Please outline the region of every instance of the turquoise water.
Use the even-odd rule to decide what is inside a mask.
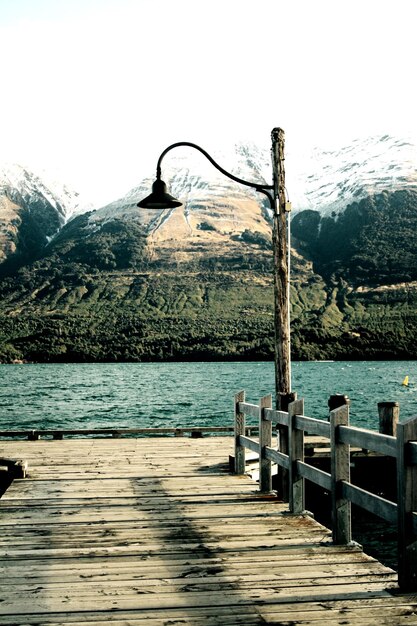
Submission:
[[[78,364],[40,364],[0,365],[0,430],[13,429],[124,427],[173,427],[231,425],[233,418],[233,394],[245,388],[248,402],[257,402],[260,397],[274,391],[274,367],[272,362],[249,362],[201,363]],[[377,402],[382,401],[398,401],[400,405],[400,418],[417,414],[417,361],[359,362],[296,362],[292,364],[293,389],[305,400],[305,415],[326,419],[328,414],[327,400],[330,395],[338,393],[348,395],[351,400],[351,424],[378,429]],[[409,375],[409,387],[401,386],[405,375]]]

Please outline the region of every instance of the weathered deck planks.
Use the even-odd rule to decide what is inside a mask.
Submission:
[[[227,458],[232,446],[231,437],[198,438],[94,439],[0,443],[0,456],[27,459],[29,466],[29,479],[16,480],[0,501],[0,624],[68,624],[154,626],[178,624],[224,625],[237,624],[417,624],[417,598],[391,593],[397,589],[396,574],[355,547],[331,545],[331,533],[309,517],[286,516],[287,507],[269,496],[261,496],[249,477],[228,476]]]

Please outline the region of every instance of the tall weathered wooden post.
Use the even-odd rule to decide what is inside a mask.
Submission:
[[[277,409],[281,409],[281,401],[288,405],[288,395],[291,391],[290,334],[290,319],[289,264],[288,260],[289,248],[287,233],[287,213],[290,205],[286,202],[284,158],[285,134],[281,128],[274,128],[271,133],[272,145],[272,158],[274,193],[275,203],[273,219],[273,225],[274,287],[275,357],[275,381]]]
[[[291,392],[291,360],[290,337],[290,296],[289,249],[287,215],[290,207],[286,200],[285,175],[284,161],[285,157],[285,132],[280,128],[274,128],[271,133],[272,145],[272,157],[274,196],[273,227],[272,240],[273,252],[274,308],[275,347],[275,374],[276,408],[283,411],[288,411],[289,404],[296,399],[296,394]],[[277,488],[281,498],[285,501],[289,500],[289,492],[288,471],[280,468],[277,480]],[[285,454],[289,453],[289,439],[288,428],[279,427],[279,450]]]

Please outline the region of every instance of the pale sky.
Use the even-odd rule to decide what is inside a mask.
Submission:
[[[153,175],[158,154],[169,144],[180,140],[199,143],[213,156],[236,141],[249,140],[269,150],[271,129],[279,125],[285,130],[287,152],[295,160],[312,147],[341,147],[353,139],[384,133],[417,137],[416,38],[417,0],[151,0],[0,0],[1,95],[0,100],[0,159],[46,169],[103,202],[114,200],[148,175]],[[233,164],[221,164],[232,170]]]

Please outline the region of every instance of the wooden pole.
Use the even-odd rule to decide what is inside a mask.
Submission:
[[[281,467],[278,468],[277,485],[277,490],[280,498],[285,502],[289,502],[289,474],[288,470]],[[289,428],[286,426],[277,426],[278,434],[278,450],[284,454],[289,454]],[[292,392],[287,394],[277,394],[277,406],[279,406],[281,411],[288,412],[290,403],[294,402],[297,398],[297,392]]]
[[[240,444],[240,436],[245,434],[245,415],[239,411],[239,402],[245,402],[245,391],[241,391],[234,395],[234,401],[235,431],[234,433],[235,443],[235,465],[234,470],[236,474],[241,475],[245,474],[245,447]]]
[[[399,419],[399,402],[378,402],[379,426],[379,433],[388,435],[396,437],[397,427]]]
[[[338,425],[349,426],[349,405],[346,403],[331,411],[330,415],[331,463],[332,495],[332,528],[333,540],[335,544],[348,544],[351,540],[351,502],[342,496],[341,481],[350,482],[350,445],[339,442],[338,435]]]
[[[296,429],[295,424],[296,415],[304,415],[304,399],[293,401],[288,407],[289,421],[289,455],[290,459],[289,480],[290,487],[289,492],[289,504],[290,512],[297,515],[303,513],[305,509],[304,482],[304,478],[300,477],[297,470],[297,461],[304,461],[304,431]]]
[[[275,372],[276,408],[281,411],[280,400],[282,394],[289,394],[291,390],[290,338],[289,293],[288,249],[287,234],[287,217],[286,212],[287,206],[285,190],[285,177],[284,158],[285,132],[280,128],[274,128],[271,133],[272,145],[272,159],[275,202],[273,220],[273,232],[272,237],[274,261],[273,269],[274,279],[274,312],[275,334]]]
[[[260,491],[263,493],[270,493],[272,490],[272,484],[271,461],[265,457],[265,447],[272,447],[272,421],[264,419],[264,408],[272,408],[272,395],[268,395],[260,399],[259,408],[259,481]]]
[[[413,515],[417,508],[417,465],[410,464],[408,445],[410,441],[417,441],[417,417],[411,417],[399,423],[397,427],[397,496],[398,518],[398,580],[401,591],[408,592],[417,591],[417,537],[414,530]]]
[[[339,394],[334,394],[336,395],[331,395],[328,400],[329,415],[332,410],[334,410],[344,405],[346,405],[350,406],[350,400],[347,395]],[[330,416],[329,419],[330,421]]]

